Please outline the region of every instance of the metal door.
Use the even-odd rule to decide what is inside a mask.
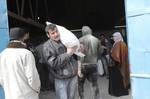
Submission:
[[[7,11],[7,7],[6,0],[0,0],[0,7],[1,5],[0,10],[0,19],[1,17],[0,22],[0,52],[3,50],[8,42],[9,39],[8,34],[8,20]],[[4,99],[4,92],[1,86],[0,87],[0,99]]]
[[[131,88],[133,99],[150,99],[150,95],[149,90],[150,92],[150,43],[149,45],[150,41],[150,0],[125,0],[126,18],[127,28],[127,32],[129,52],[129,56],[131,71],[131,80],[132,88]]]

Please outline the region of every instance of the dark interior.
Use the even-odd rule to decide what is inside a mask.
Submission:
[[[32,35],[34,38],[44,36],[43,34],[45,34],[44,31],[45,21],[49,21],[66,27],[67,28],[71,30],[77,29],[81,29],[82,25],[87,25],[91,27],[94,31],[105,30],[109,30],[114,29],[115,26],[118,26],[125,25],[125,15],[124,0],[7,0],[8,10],[16,14],[18,18],[14,17],[14,16],[9,14],[9,27],[19,26],[23,26],[28,27],[32,31]],[[27,21],[25,21],[30,19],[32,21],[28,22]],[[18,19],[22,18],[26,20]],[[32,22],[36,24],[31,24]],[[40,24],[42,26],[37,26]]]

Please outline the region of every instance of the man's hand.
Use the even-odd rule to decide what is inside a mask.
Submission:
[[[81,79],[83,76],[83,75],[81,71],[81,70],[78,69],[78,75]]]
[[[83,76],[83,75],[81,71],[81,65],[82,67],[81,61],[78,61],[78,75],[81,79]]]

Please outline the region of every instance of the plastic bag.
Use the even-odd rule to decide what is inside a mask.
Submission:
[[[103,65],[100,59],[99,58],[97,65],[97,70],[98,74],[102,76],[104,73]]]
[[[81,57],[84,57],[85,55],[79,51],[80,47],[80,43],[78,38],[70,31],[64,27],[62,26],[56,25],[57,28],[60,34],[60,39],[63,44],[67,47],[73,47],[77,46],[77,49],[75,53],[73,53]],[[49,24],[53,24],[50,22],[46,22],[47,26]]]

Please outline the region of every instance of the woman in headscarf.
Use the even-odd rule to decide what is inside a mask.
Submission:
[[[113,34],[113,38],[114,42],[113,46],[111,50],[110,56],[111,60],[110,58],[109,73],[110,71],[109,78],[110,76],[109,81],[109,94],[115,96],[119,96],[128,95],[128,91],[129,79],[129,69],[128,54],[128,50],[126,45],[120,33],[121,32],[116,32]]]

